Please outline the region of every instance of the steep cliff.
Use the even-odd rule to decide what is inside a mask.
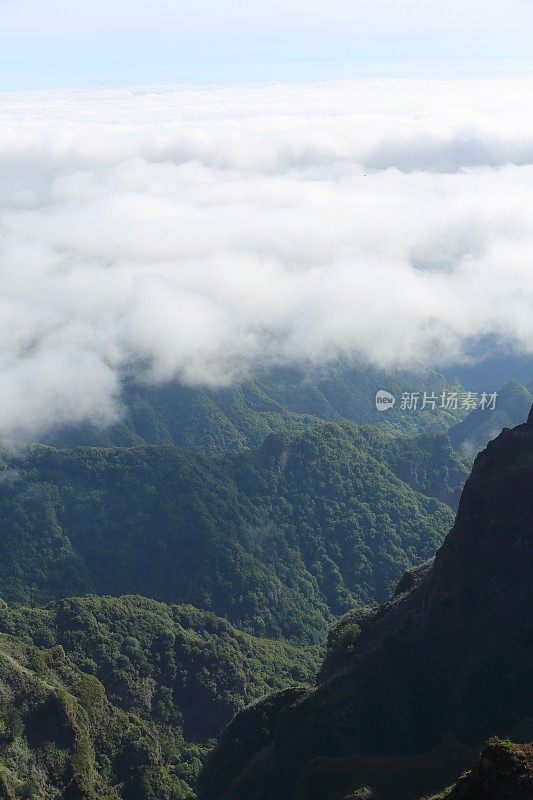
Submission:
[[[331,633],[329,651],[316,689],[308,693],[287,693],[244,712],[228,727],[201,778],[200,800],[340,800],[365,794],[389,800],[415,800],[453,782],[489,736],[515,734],[533,712],[533,479],[533,414],[528,423],[504,432],[479,455],[463,493],[456,522],[433,562],[405,575],[390,602],[374,610],[360,610],[347,615]]]
[[[431,800],[530,800],[533,796],[533,744],[519,745],[493,738],[488,742],[472,770],[461,777],[455,785],[433,797]]]

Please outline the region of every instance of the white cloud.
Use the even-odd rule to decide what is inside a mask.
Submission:
[[[533,117],[527,103],[533,84],[527,81],[461,82],[359,82],[314,85],[232,88],[5,94],[0,101],[0,438],[38,436],[55,424],[85,420],[105,424],[117,417],[120,375],[133,371],[140,380],[163,381],[176,376],[190,383],[222,385],[261,363],[307,360],[321,364],[342,354],[384,366],[437,366],[460,359],[471,338],[494,335],[522,352],[533,353]]]

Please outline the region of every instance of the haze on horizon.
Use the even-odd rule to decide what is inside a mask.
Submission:
[[[532,74],[531,40],[533,8],[529,0],[466,0],[403,0],[333,0],[327,3],[317,0],[292,0],[277,2],[200,0],[195,3],[149,0],[93,0],[58,0],[52,4],[39,0],[0,0],[0,89],[139,84],[213,83],[337,78],[392,75],[450,77]]]

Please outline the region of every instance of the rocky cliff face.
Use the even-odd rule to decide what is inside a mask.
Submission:
[[[527,424],[505,431],[478,456],[462,497],[456,522],[434,561],[405,576],[392,599],[378,609],[352,612],[335,627],[317,689],[306,694],[289,693],[248,710],[227,729],[201,780],[200,800],[342,800],[356,796],[380,797],[384,800],[416,800],[452,782],[471,761],[487,737],[515,735],[533,712],[533,413]]]
[[[530,800],[533,796],[533,744],[519,745],[496,739],[491,739],[483,750],[474,768],[460,778],[457,784],[435,796],[430,800]]]

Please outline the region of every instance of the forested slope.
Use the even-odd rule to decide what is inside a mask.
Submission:
[[[240,709],[271,691],[297,683],[313,683],[320,655],[319,647],[297,648],[285,643],[257,639],[236,630],[224,620],[189,606],[169,606],[139,597],[108,598],[90,597],[66,599],[41,609],[0,603],[0,688],[2,700],[0,711],[0,772],[15,797],[52,798],[69,779],[76,784],[64,797],[102,799],[109,796],[140,800],[160,800],[191,795],[201,761],[211,741]],[[109,787],[124,781],[120,769],[111,765],[121,759],[123,772],[129,774],[130,788],[116,787],[116,796]],[[129,737],[143,752],[137,772],[135,765],[142,753],[130,753]],[[85,747],[81,767],[88,774],[75,776],[81,747]],[[53,759],[61,759],[62,773],[53,772]],[[87,784],[87,794],[77,783]]]
[[[140,594],[167,602],[188,603],[223,616],[244,630],[260,635],[279,636],[302,642],[319,641],[332,617],[361,602],[383,599],[406,568],[433,555],[454,520],[452,510],[442,499],[453,502],[464,476],[464,468],[444,439],[409,439],[400,444],[372,429],[329,423],[304,432],[271,435],[259,449],[219,458],[207,458],[170,446],[59,450],[39,445],[15,455],[5,454],[0,484],[0,595],[11,601],[34,604],[80,594]]]
[[[200,800],[343,800],[362,797],[390,800],[418,800],[457,779],[489,736],[531,740],[533,712],[532,670],[533,666],[532,586],[533,548],[533,411],[527,423],[503,432],[477,458],[462,496],[456,521],[435,559],[405,574],[389,601],[378,608],[356,609],[341,619],[330,634],[328,653],[315,689],[309,692],[296,688],[279,693],[240,713],[224,733],[200,780]],[[471,778],[449,797],[482,798],[525,797],[515,779],[508,782],[510,794],[482,791],[493,772],[482,774]],[[516,777],[520,752],[518,747],[507,762]],[[530,781],[530,767],[521,776]]]
[[[383,371],[369,366],[355,366],[339,361],[322,370],[315,367],[278,367],[254,373],[251,377],[224,388],[215,389],[191,387],[175,381],[159,386],[148,386],[126,379],[122,386],[123,418],[113,426],[102,429],[91,426],[60,427],[49,433],[45,442],[58,447],[82,445],[113,446],[133,446],[141,444],[174,444],[199,453],[218,455],[260,445],[268,433],[312,427],[321,421],[349,422],[379,425],[394,433],[408,433],[444,431],[462,419],[464,412],[435,409],[400,410],[402,392],[434,392],[438,395],[452,387],[446,379],[434,372]],[[376,412],[375,395],[380,388],[394,393],[397,399],[395,408],[384,413]]]

